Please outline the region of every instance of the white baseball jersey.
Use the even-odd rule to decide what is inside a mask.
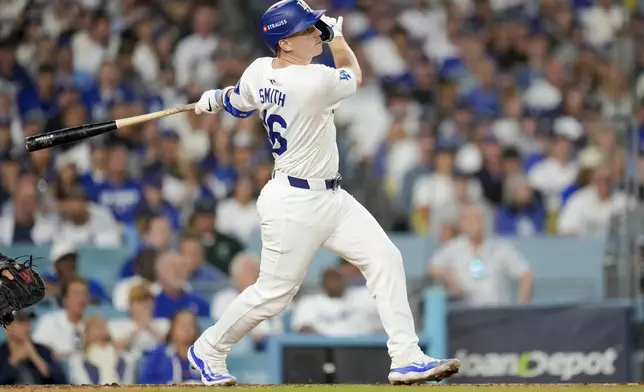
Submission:
[[[247,68],[225,103],[228,111],[232,111],[238,117],[248,117],[257,109],[267,131],[275,160],[275,169],[291,176],[306,179],[333,179],[339,170],[339,156],[336,140],[336,130],[334,122],[334,109],[338,107],[342,99],[356,92],[357,84],[355,76],[350,69],[342,68],[337,69],[323,65],[315,64],[274,69],[272,65],[273,57],[264,57],[256,60]]]

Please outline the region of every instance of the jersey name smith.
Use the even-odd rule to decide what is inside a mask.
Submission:
[[[260,104],[276,104],[282,107],[284,107],[286,96],[283,92],[273,88],[260,88],[259,91]]]

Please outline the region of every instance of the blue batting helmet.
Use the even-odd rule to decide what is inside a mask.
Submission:
[[[329,42],[333,37],[333,32],[331,28],[320,19],[326,10],[312,10],[304,0],[282,0],[269,7],[262,17],[260,24],[261,33],[264,40],[271,50],[275,53],[280,40],[298,32],[303,31],[315,25],[316,28],[322,32],[321,37],[322,41]]]

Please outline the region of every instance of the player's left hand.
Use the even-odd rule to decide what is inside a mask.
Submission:
[[[222,91],[220,88],[215,90],[209,90],[203,93],[201,97],[197,103],[195,107],[195,113],[198,115],[204,113],[214,114],[219,112],[222,108],[222,105],[220,104]]]
[[[333,31],[334,38],[335,37],[339,37],[343,36],[342,29],[343,19],[342,15],[338,18],[329,17],[325,15],[321,16],[321,20],[329,26]]]

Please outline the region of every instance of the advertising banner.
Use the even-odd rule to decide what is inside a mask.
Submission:
[[[460,373],[451,379],[450,383],[616,383],[631,381],[631,353],[632,349],[631,328],[632,311],[629,307],[558,307],[554,308],[519,308],[451,310],[448,315],[450,356],[460,359],[463,364]]]

